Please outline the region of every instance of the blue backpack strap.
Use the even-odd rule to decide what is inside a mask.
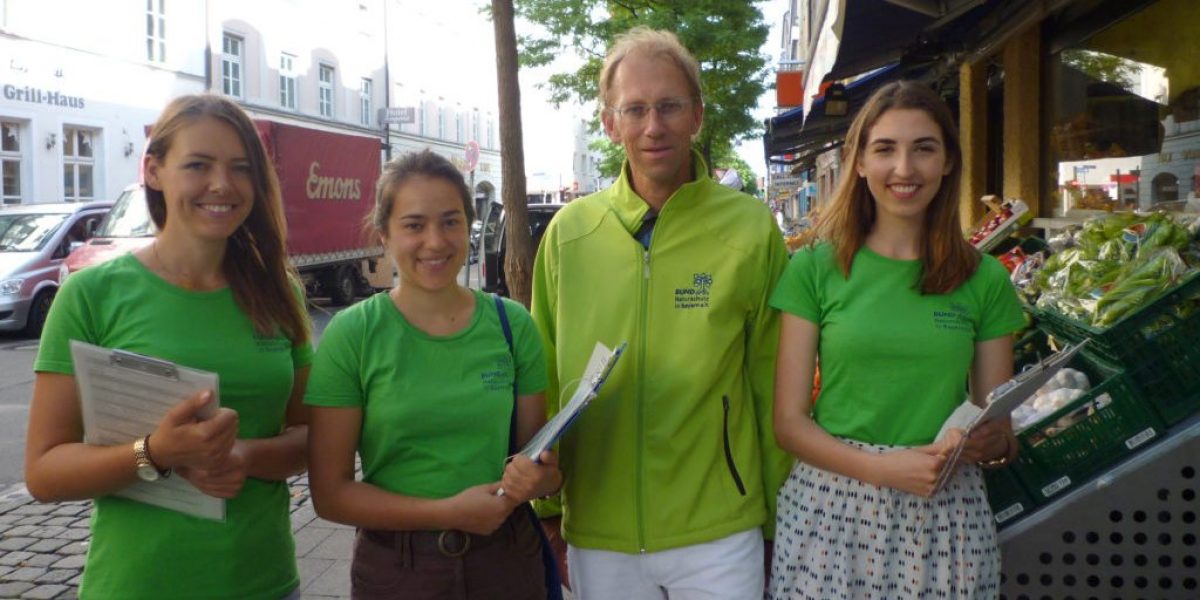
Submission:
[[[525,503],[520,509],[527,513],[533,528],[541,540],[541,549],[547,600],[562,600],[562,584],[557,565],[557,561],[541,523],[530,503]],[[519,450],[517,446],[518,380],[518,367],[512,330],[502,298],[498,295],[492,294],[500,323],[513,363],[513,408],[511,412],[508,456],[512,456]]]

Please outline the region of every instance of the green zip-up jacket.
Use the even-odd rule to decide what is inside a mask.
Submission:
[[[634,237],[649,207],[630,187],[626,166],[615,185],[564,206],[546,229],[533,270],[532,313],[545,343],[550,383],[545,395],[550,416],[571,397],[597,340],[612,348],[624,340],[629,345],[601,392],[559,444],[560,464],[564,477],[561,504],[565,540],[578,547],[631,553],[656,551],[702,543],[761,526],[768,539],[773,535],[775,496],[793,461],[774,443],[772,405],[779,314],[768,306],[769,294],[788,260],[785,245],[767,206],[749,196],[724,187],[711,179],[701,158],[694,154],[696,177],[673,194],[660,212],[647,251]],[[553,502],[538,506],[543,517],[556,513]]]

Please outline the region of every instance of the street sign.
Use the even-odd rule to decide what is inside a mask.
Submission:
[[[381,124],[408,124],[415,123],[415,107],[388,107],[379,109],[379,120]]]
[[[471,140],[465,144],[465,153],[464,158],[465,162],[465,166],[464,170],[469,172],[474,171],[478,163],[480,155],[480,147],[477,141]]]

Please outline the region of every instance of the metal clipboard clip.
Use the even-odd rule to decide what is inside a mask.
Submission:
[[[111,366],[140,371],[158,377],[179,381],[179,373],[176,365],[170,362],[122,350],[113,350],[109,359]]]

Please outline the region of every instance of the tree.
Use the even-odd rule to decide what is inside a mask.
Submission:
[[[1098,80],[1112,83],[1130,92],[1135,90],[1141,68],[1137,63],[1121,57],[1088,50],[1067,50],[1062,53],[1062,62]]]
[[[502,202],[507,215],[505,275],[510,297],[529,307],[531,300],[531,282],[533,251],[528,218],[518,71],[517,51],[512,0],[491,0],[491,11],[495,34],[502,171]]]
[[[641,25],[674,32],[699,61],[705,102],[704,124],[695,145],[711,167],[713,157],[733,148],[736,143],[760,133],[760,123],[750,114],[760,95],[766,90],[767,58],[759,53],[769,31],[755,2],[719,0],[516,0],[518,15],[541,29],[539,33],[520,37],[521,65],[533,67],[549,65],[565,50],[572,48],[585,62],[578,70],[553,74],[546,84],[556,105],[575,98],[585,104],[598,100],[598,78],[607,49],[617,34]]]

